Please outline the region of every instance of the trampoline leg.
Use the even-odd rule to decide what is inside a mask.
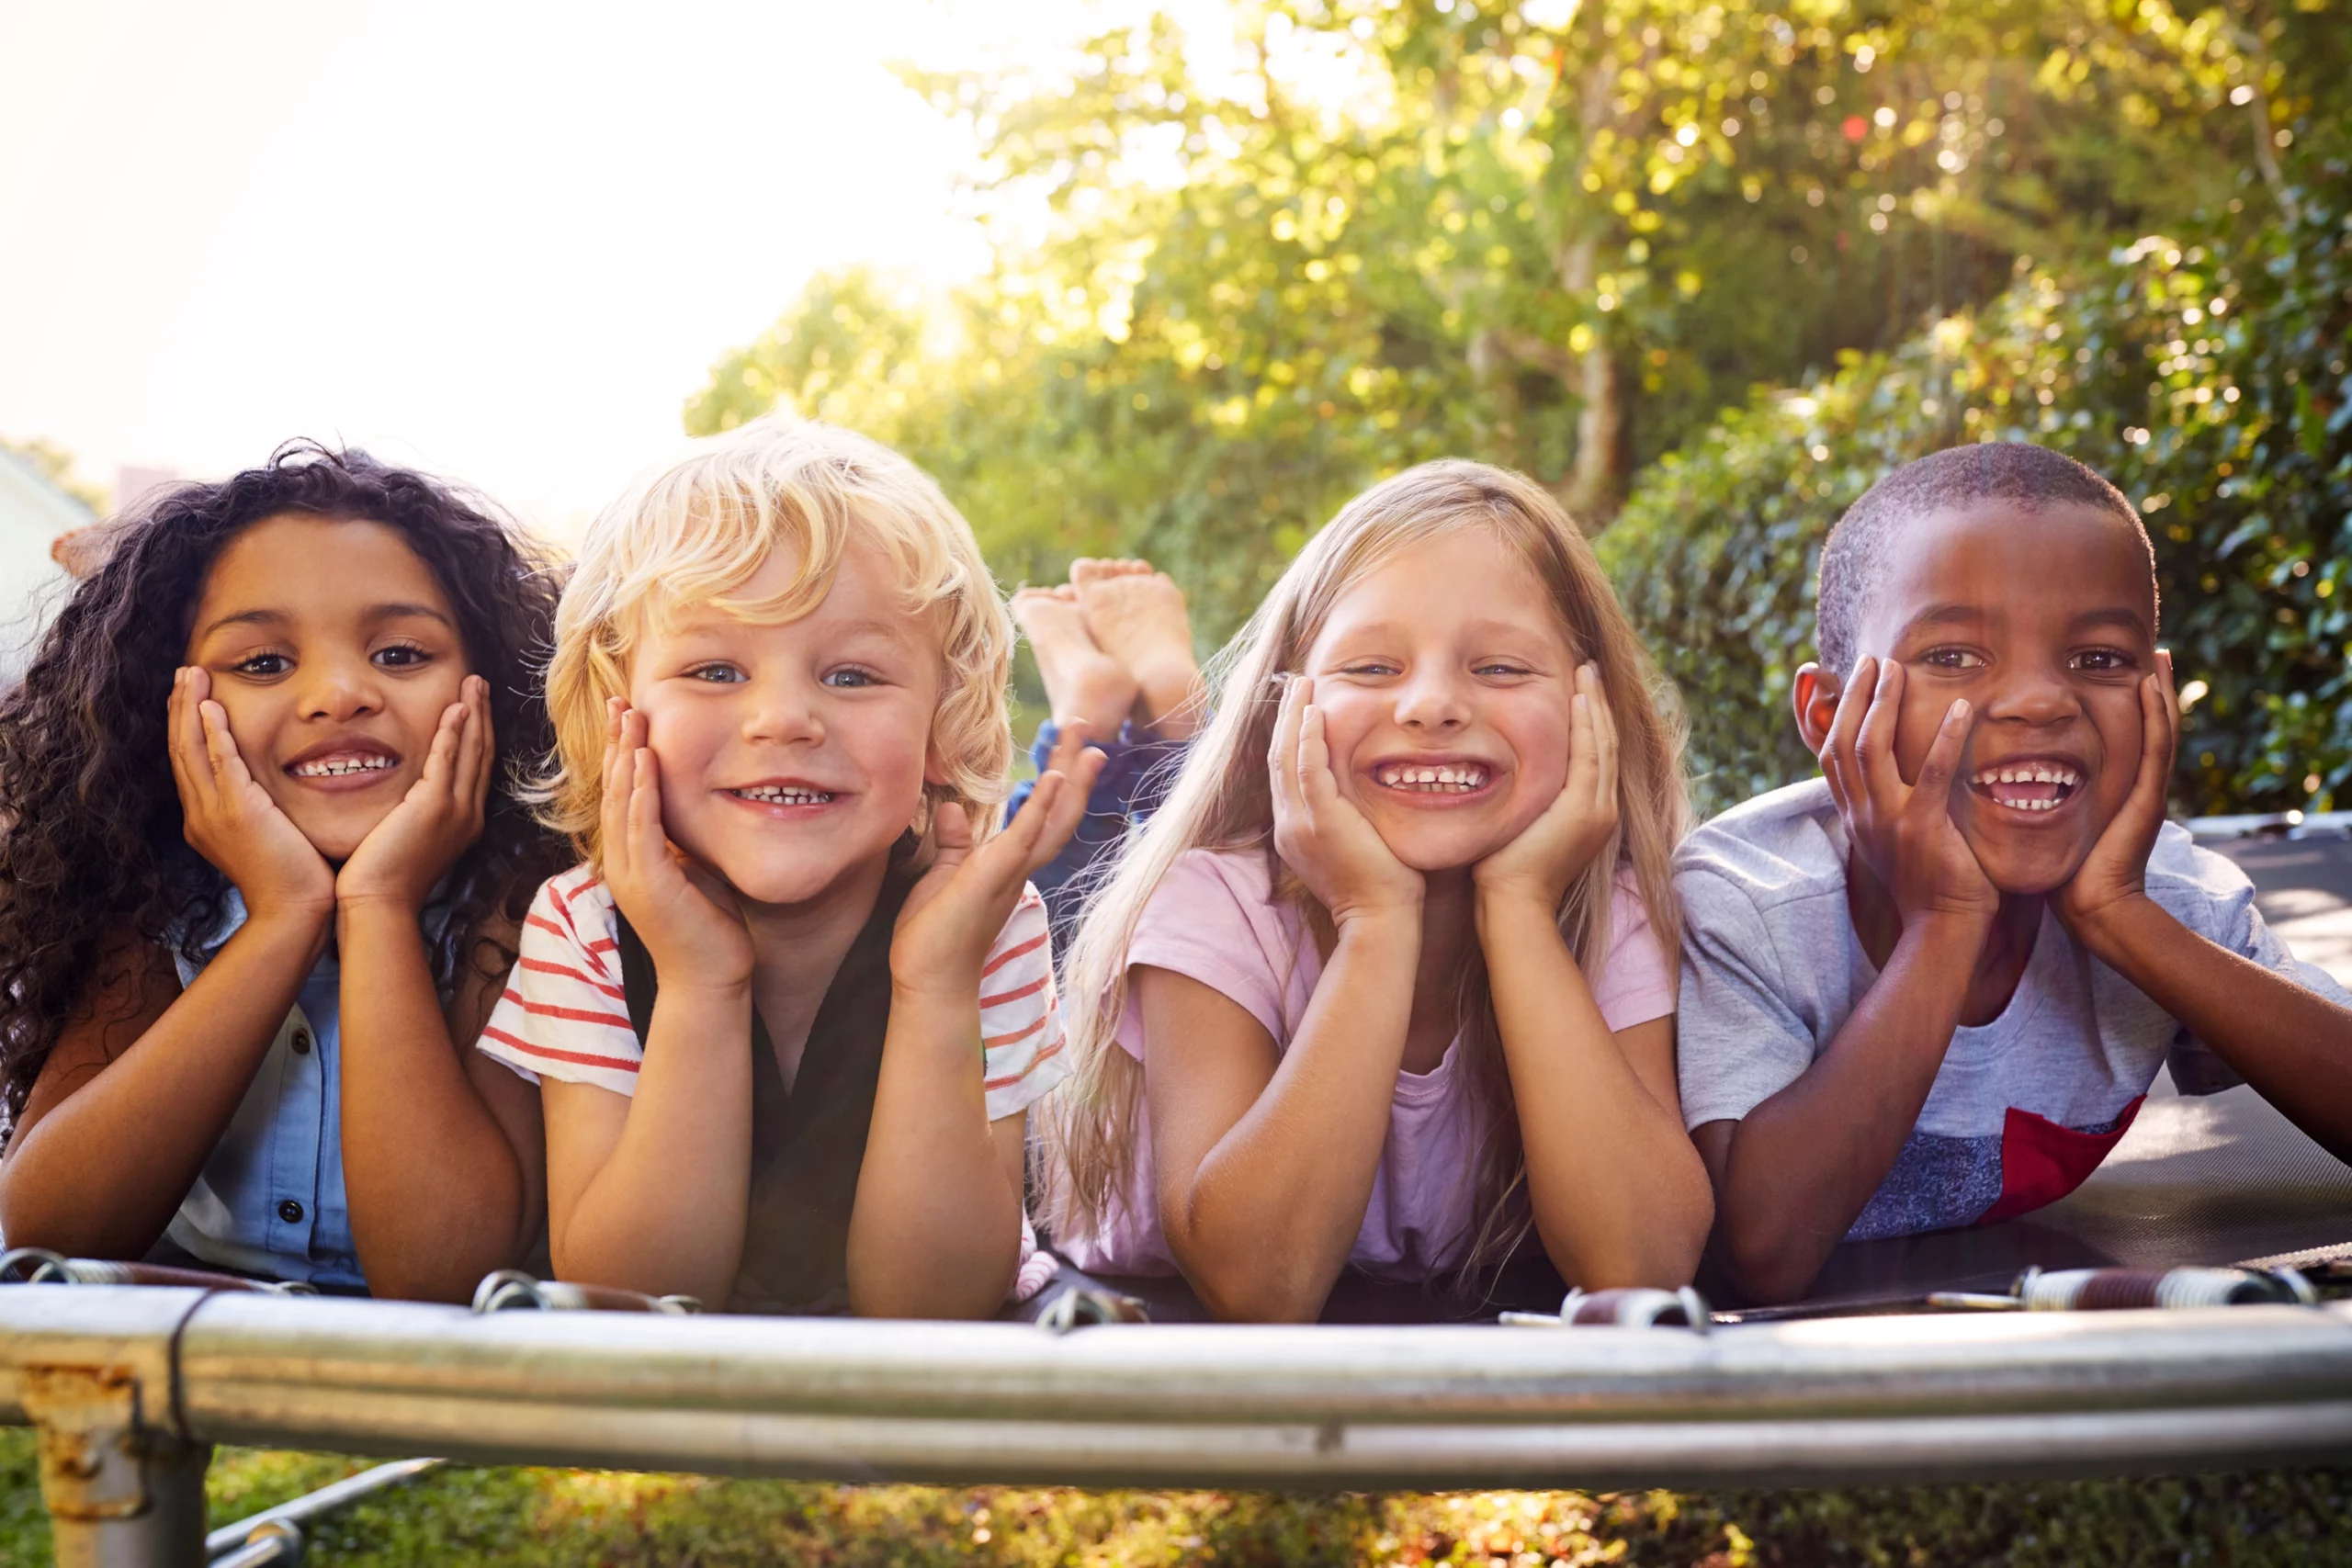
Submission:
[[[24,1405],[39,1427],[41,1490],[52,1528],[54,1562],[64,1568],[198,1568],[206,1562],[206,1474],[211,1446],[190,1442],[140,1420],[140,1384],[128,1368],[26,1368],[22,1382]]]

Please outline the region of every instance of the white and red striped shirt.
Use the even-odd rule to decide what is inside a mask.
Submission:
[[[517,961],[477,1047],[526,1078],[587,1083],[632,1096],[644,1052],[628,1014],[617,945],[618,917],[613,897],[593,867],[582,864],[543,884],[525,922]],[[987,1114],[991,1121],[1023,1111],[1069,1073],[1044,901],[1033,887],[1026,888],[985,960],[979,1001]]]

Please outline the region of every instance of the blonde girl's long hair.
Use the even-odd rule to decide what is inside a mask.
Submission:
[[[1608,954],[1610,895],[1621,865],[1630,869],[1670,969],[1679,948],[1679,909],[1671,890],[1670,857],[1688,823],[1676,712],[1583,534],[1547,491],[1519,474],[1478,463],[1447,459],[1409,469],[1359,494],[1306,547],[1211,670],[1216,716],[1194,742],[1162,808],[1126,845],[1091,897],[1067,968],[1066,1019],[1075,1071],[1044,1108],[1045,1220],[1056,1235],[1100,1235],[1125,1205],[1143,1101],[1143,1066],[1114,1040],[1125,1003],[1126,958],[1146,906],[1178,857],[1193,849],[1264,853],[1277,896],[1297,908],[1319,943],[1332,941],[1329,917],[1273,854],[1267,761],[1283,676],[1297,672],[1341,595],[1385,563],[1423,542],[1464,529],[1485,528],[1520,555],[1544,586],[1577,660],[1596,661],[1620,738],[1620,829],[1565,895],[1557,919],[1567,947],[1590,977]],[[1480,1126],[1465,1274],[1491,1270],[1521,1241],[1532,1220],[1520,1196],[1525,1168],[1517,1115],[1482,964],[1474,961],[1458,978],[1464,1061]]]

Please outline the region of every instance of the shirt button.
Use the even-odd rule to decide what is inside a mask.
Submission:
[[[294,1200],[289,1199],[280,1201],[277,1207],[277,1213],[282,1221],[289,1224],[298,1224],[303,1219],[305,1211],[302,1204]]]
[[[312,1037],[308,1030],[298,1028],[293,1033],[290,1041],[291,1048],[296,1055],[305,1055],[311,1053],[312,1043]]]

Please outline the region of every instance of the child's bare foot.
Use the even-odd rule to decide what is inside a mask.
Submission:
[[[1163,739],[1181,739],[1196,730],[1203,716],[1204,694],[1195,660],[1184,596],[1173,581],[1144,561],[1080,559],[1072,564],[1071,581],[1095,644],[1129,671],[1138,686],[1142,716]]]
[[[1093,736],[1105,739],[1115,737],[1138,700],[1138,683],[1125,665],[1099,648],[1091,636],[1076,592],[1069,587],[1023,588],[1013,593],[1010,610],[1031,644],[1056,722],[1084,719]]]

